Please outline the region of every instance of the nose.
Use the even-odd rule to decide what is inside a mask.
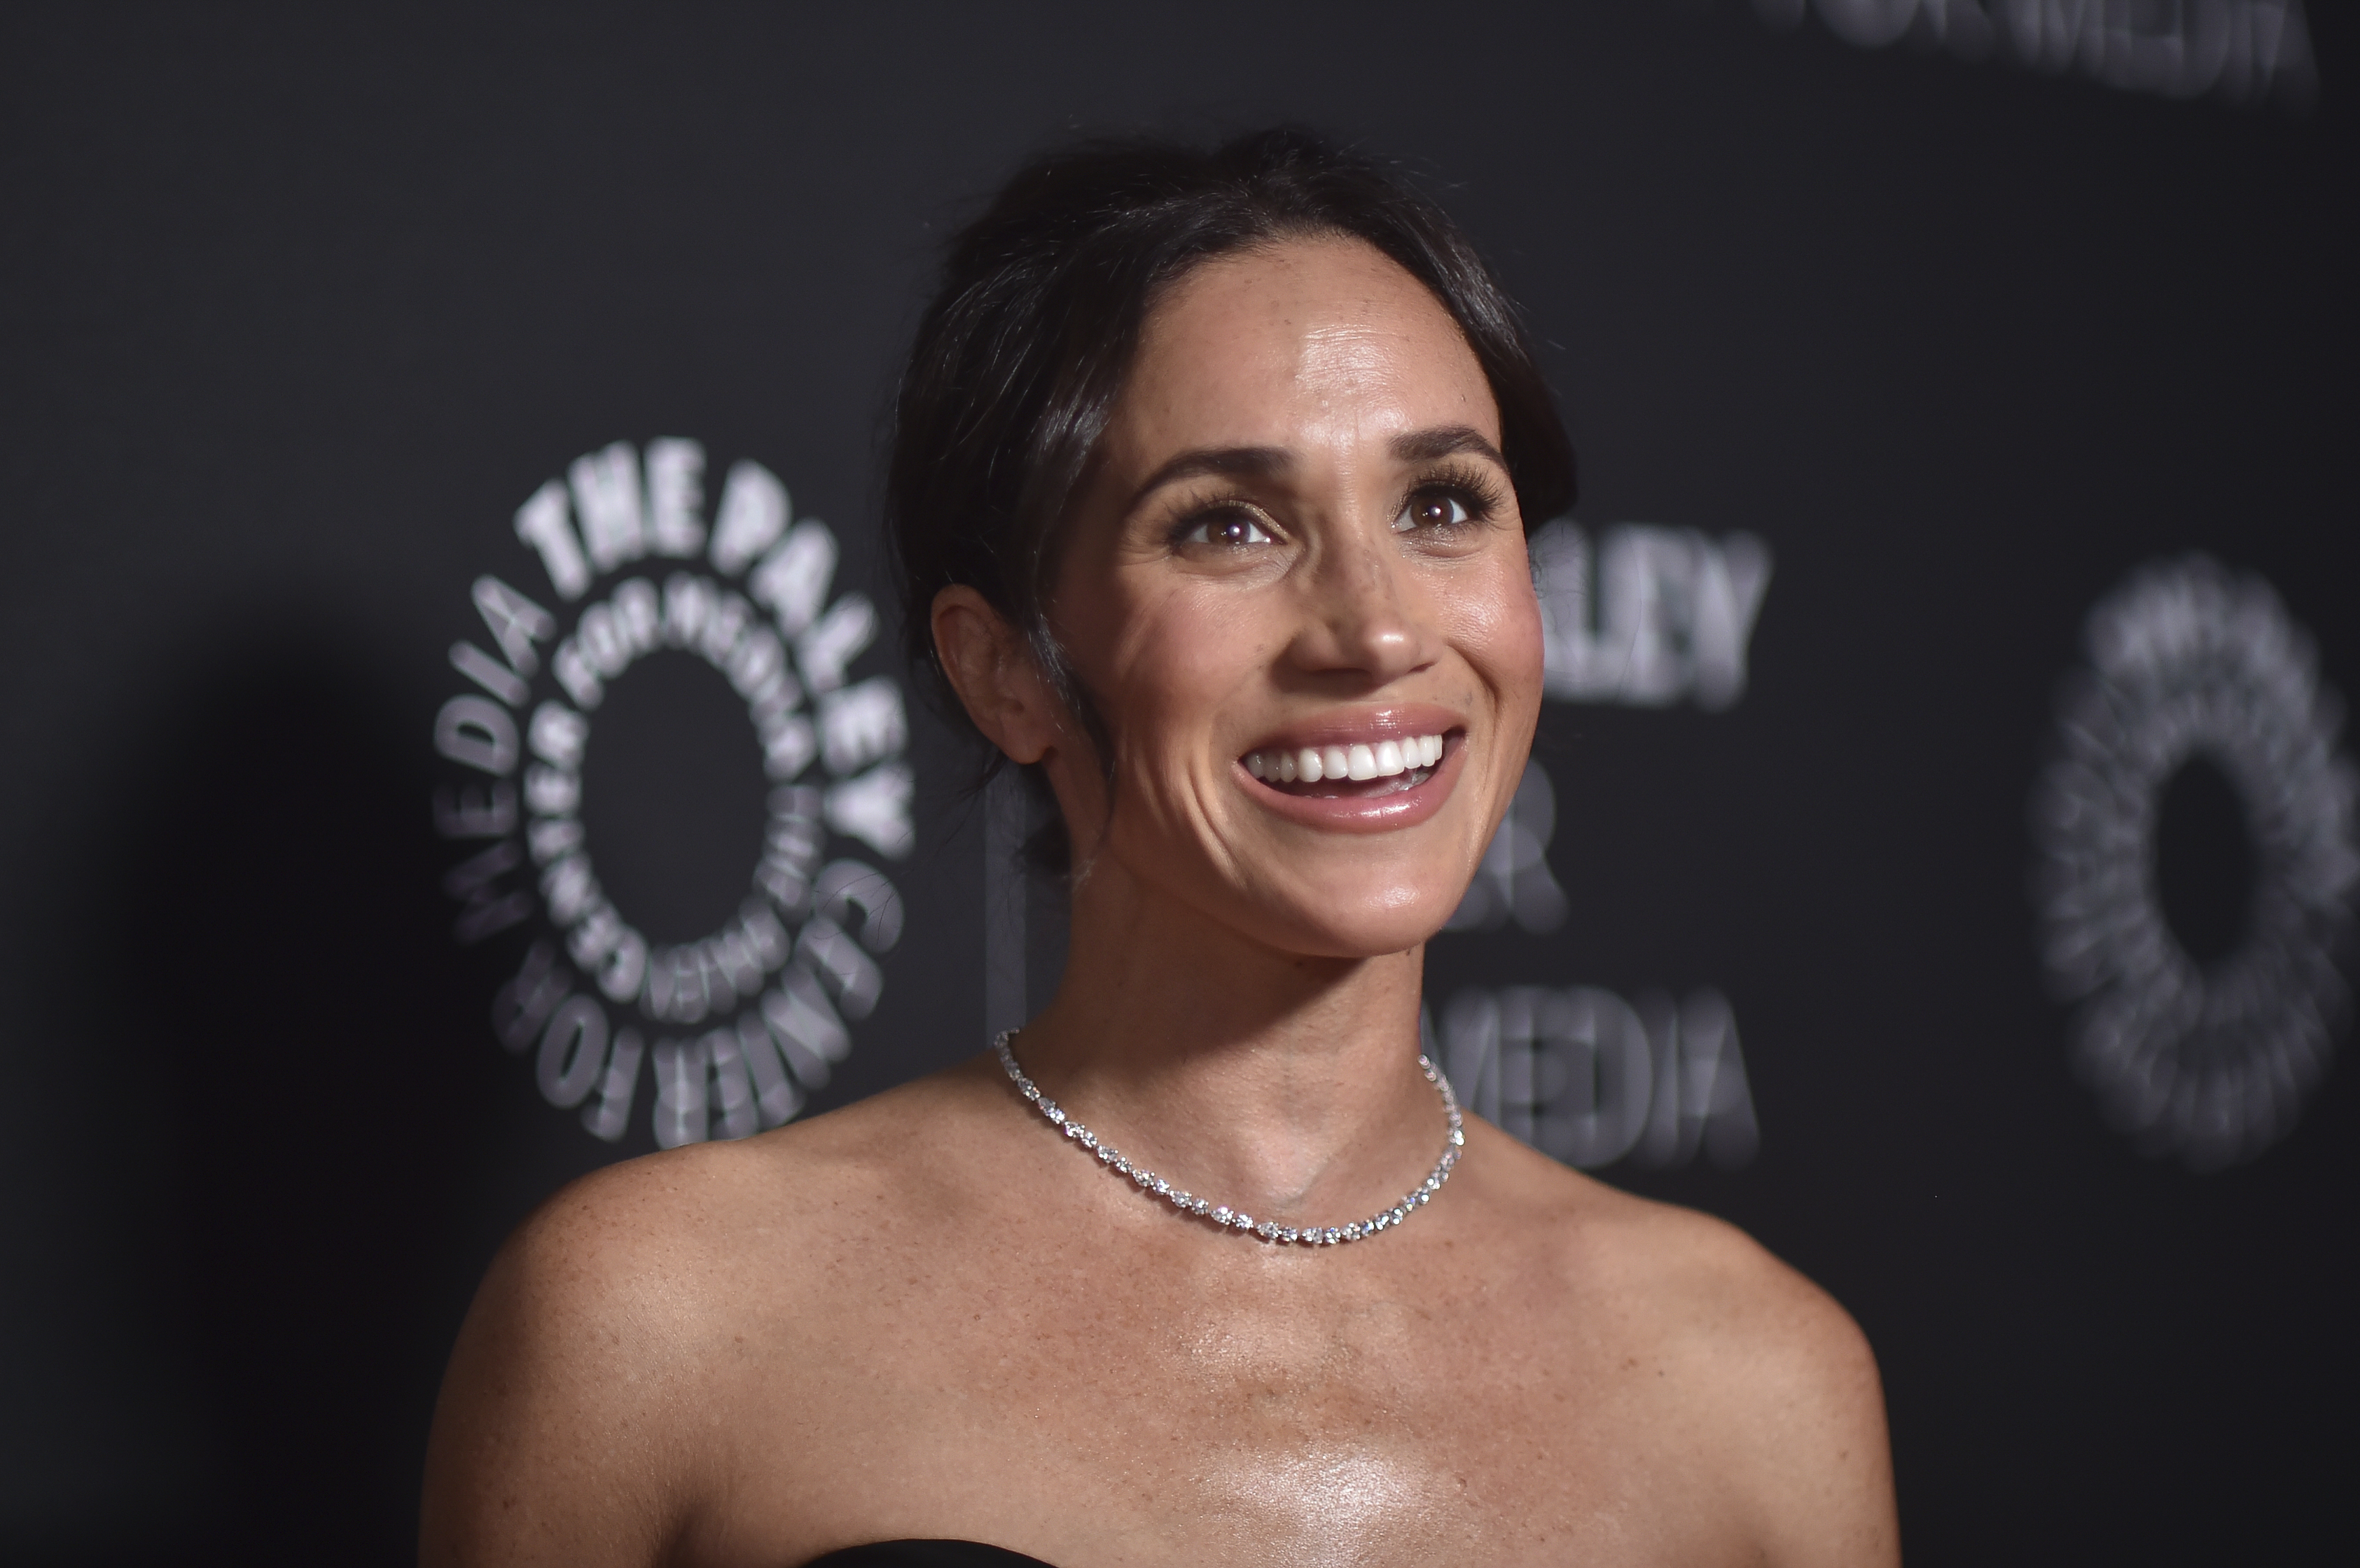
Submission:
[[[1363,538],[1330,542],[1313,565],[1305,585],[1306,615],[1288,651],[1291,663],[1308,674],[1352,677],[1355,683],[1376,688],[1427,665],[1434,660],[1439,639],[1426,612],[1425,598],[1396,551]]]

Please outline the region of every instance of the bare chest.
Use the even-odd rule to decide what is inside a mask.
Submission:
[[[1120,1563],[1429,1563],[1454,1551],[1501,1563],[1711,1563],[1737,1547],[1705,1470],[1682,1450],[1688,1395],[1638,1332],[1541,1281],[1458,1268],[1327,1267],[1337,1256],[1277,1254],[1236,1271],[1109,1267],[1103,1256],[1033,1258],[1028,1267],[956,1269],[866,1281],[775,1336],[750,1342],[733,1408],[729,1475],[710,1518],[715,1561],[786,1564],[835,1543],[914,1536],[991,1540],[1065,1568]]]

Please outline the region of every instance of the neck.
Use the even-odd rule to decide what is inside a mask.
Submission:
[[[1055,998],[1014,1043],[1026,1073],[1109,1142],[1196,1190],[1282,1221],[1332,1221],[1413,1185],[1438,1151],[1445,1124],[1434,1090],[1417,1069],[1423,948],[1359,959],[1281,952],[1134,881],[1121,867],[1102,861],[1076,890],[1066,974]]]

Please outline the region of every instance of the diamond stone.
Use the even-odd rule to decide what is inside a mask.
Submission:
[[[1215,1207],[1212,1212],[1211,1217],[1220,1223],[1226,1224],[1229,1223],[1232,1218],[1232,1211],[1225,1205]]]
[[[1207,1214],[1210,1207],[1208,1201],[1201,1197],[1192,1197],[1189,1202],[1189,1206],[1192,1212],[1199,1215]]]
[[[1168,1197],[1172,1195],[1173,1190],[1165,1179],[1154,1176],[1149,1182],[1153,1191],[1160,1196]]]
[[[1041,1108],[1049,1120],[1062,1125],[1066,1122],[1066,1114],[1052,1102],[1045,1099],[1041,1102]]]
[[[1241,1212],[1231,1213],[1229,1223],[1235,1228],[1241,1230],[1253,1230],[1254,1223],[1251,1216]]]
[[[1152,1172],[1143,1168],[1133,1167],[1129,1173],[1133,1180],[1142,1188],[1152,1188],[1159,1185]]]
[[[1323,1245],[1336,1245],[1344,1239],[1342,1232],[1338,1227],[1328,1227],[1320,1232],[1320,1240]]]
[[[1276,1238],[1280,1230],[1273,1223],[1264,1220],[1255,1226],[1255,1233],[1265,1240],[1273,1240]]]

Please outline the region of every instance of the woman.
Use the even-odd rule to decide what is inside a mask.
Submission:
[[[1725,1224],[1613,1191],[1458,1112],[1417,1053],[1423,945],[1458,905],[1521,774],[1537,716],[1543,651],[1524,533],[1571,499],[1571,455],[1509,305],[1446,217],[1367,164],[1284,131],[1205,153],[1150,143],[1086,148],[1028,168],[957,241],[902,383],[889,498],[917,661],[938,671],[989,745],[1053,791],[1071,853],[1072,950],[1058,996],[997,1054],[777,1134],[628,1162],[560,1193],[503,1251],[464,1329],[437,1414],[424,1506],[427,1563],[798,1564],[851,1547],[840,1563],[1892,1563],[1896,1553],[1881,1399],[1869,1350],[1840,1308]]]

